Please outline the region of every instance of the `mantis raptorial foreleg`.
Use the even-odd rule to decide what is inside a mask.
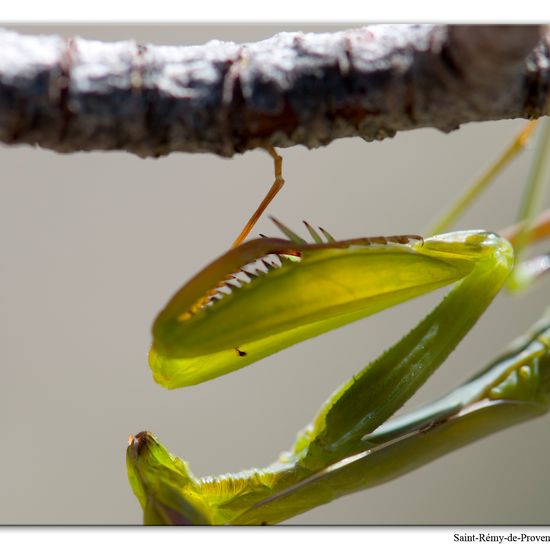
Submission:
[[[202,482],[187,474],[185,494],[201,503],[200,508],[210,510],[210,522],[227,523],[257,501],[287,489],[349,455],[365,449],[364,437],[371,433],[399,408],[443,361],[476,321],[502,286],[513,265],[512,249],[508,243],[493,234],[480,232],[465,232],[433,238],[410,245],[380,244],[378,249],[367,245],[360,249],[366,256],[352,257],[346,271],[359,260],[361,269],[365,269],[365,259],[374,268],[376,277],[380,278],[380,269],[385,269],[389,255],[394,268],[396,262],[402,266],[400,281],[394,276],[389,287],[376,287],[363,301],[361,310],[341,310],[341,317],[347,321],[371,309],[393,304],[402,296],[433,288],[435,275],[440,274],[438,281],[451,279],[449,269],[462,280],[439,306],[408,335],[340,389],[325,405],[310,428],[298,440],[292,451],[280,462],[264,470]],[[131,443],[129,451],[129,467],[136,494],[141,495],[142,505],[157,492],[160,481],[156,468],[150,469],[150,460],[140,461],[143,444],[139,438]],[[327,246],[313,249],[323,254],[320,261],[318,257],[311,267],[327,269],[321,262],[337,263],[343,259],[338,254],[349,249],[336,240],[334,249]],[[193,340],[193,350],[204,370],[220,368],[208,353],[201,355],[197,340]],[[250,332],[259,339],[242,345],[252,353],[261,352],[266,340],[260,333]],[[256,330],[261,321],[261,308],[248,311],[252,327]],[[315,311],[311,322],[317,329],[326,327],[326,320]],[[271,338],[280,343],[284,333],[267,336],[267,352],[274,350]],[[196,367],[185,376],[205,377]],[[417,274],[430,274],[431,283],[418,278]],[[184,373],[173,372],[173,377],[181,382]],[[291,282],[294,288],[302,283],[299,277]],[[267,281],[261,287],[262,292],[271,290]],[[220,337],[220,346],[225,343],[226,331]],[[290,268],[287,277],[293,277],[297,273]],[[303,302],[304,313],[311,313]],[[296,271],[304,266],[296,264]]]
[[[127,460],[130,484],[143,507],[145,523],[244,524],[275,523],[346,494],[384,482],[480,437],[548,411],[550,398],[550,313],[531,333],[473,379],[436,402],[404,417],[388,420],[438,368],[473,325],[505,283],[514,265],[512,246],[498,235],[483,231],[456,232],[424,239],[414,235],[362,238],[337,241],[323,231],[326,241],[310,226],[306,226],[315,243],[310,244],[278,222],[287,239],[260,238],[234,247],[199,273],[173,297],[154,323],[150,362],[156,381],[169,388],[194,384],[236,370],[288,346],[448,284],[458,282],[441,304],[408,334],[331,396],[310,425],[302,432],[291,450],[267,468],[197,479],[182,460],[172,455],[147,431],[130,437]],[[543,221],[527,239],[547,235]]]
[[[250,241],[228,252],[208,266],[177,293],[157,318],[153,328],[154,340],[150,355],[150,362],[156,381],[169,388],[195,384],[240,368],[294,344],[471,275],[492,253],[501,256],[505,241],[497,243],[491,235],[478,232],[465,232],[436,237],[425,241],[413,235],[389,237],[363,238],[315,244],[277,239],[261,239]],[[259,268],[252,274],[243,264],[263,262],[265,271]],[[205,301],[205,295],[210,298],[215,289],[220,289],[214,301]],[[232,283],[232,289],[228,292],[220,290]],[[274,257],[271,263],[264,262],[266,257]],[[249,280],[245,282],[242,273],[248,273]]]

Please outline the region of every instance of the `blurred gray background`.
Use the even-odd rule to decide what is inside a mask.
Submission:
[[[441,292],[403,305],[277,354],[251,367],[196,387],[168,391],[155,384],[146,364],[152,319],[183,282],[227,248],[272,182],[272,162],[264,152],[253,152],[228,160],[209,155],[176,154],[157,160],[143,160],[125,153],[88,153],[64,155],[28,147],[2,147],[0,151],[3,176],[0,186],[0,251],[2,258],[0,294],[3,355],[0,413],[3,445],[0,454],[0,524],[139,524],[142,512],[128,485],[125,467],[127,435],[146,429],[155,432],[170,451],[186,459],[196,475],[230,472],[268,464],[293,443],[296,432],[309,422],[324,399],[338,386],[412,327],[441,298]],[[470,124],[448,136],[433,130],[409,132],[377,144],[350,138],[310,152],[301,146],[283,151],[286,186],[268,211],[298,229],[302,219],[327,227],[337,238],[419,232],[512,140],[523,121]],[[550,518],[550,458],[549,417],[542,418],[490,437],[380,487],[335,501],[289,521],[295,524],[547,524]],[[549,280],[525,296],[501,296],[442,368],[406,407],[437,397],[469,376],[535,320],[548,302]],[[132,39],[163,44],[198,44],[214,38],[239,42],[260,40],[282,30],[327,31],[337,27],[299,25],[273,26],[9,26],[20,32],[71,35],[102,40]],[[513,221],[533,150],[531,146],[462,221],[459,227],[498,229]],[[267,220],[260,223],[257,232],[275,233]]]

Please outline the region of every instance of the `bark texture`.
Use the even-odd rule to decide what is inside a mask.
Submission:
[[[55,36],[26,36],[0,29],[0,140],[6,143],[34,144],[61,152],[88,150],[125,150],[143,156],[160,156],[176,151],[207,152],[228,156],[261,146],[289,147],[300,143],[312,149],[342,137],[359,136],[369,141],[392,136],[398,131],[430,126],[448,132],[467,122],[519,118],[536,118],[546,113],[550,79],[549,31],[545,26],[378,25],[334,33],[282,33],[262,42],[243,44],[213,41],[201,46],[183,47],[145,45],[132,42],[104,43],[76,38],[66,39]]]

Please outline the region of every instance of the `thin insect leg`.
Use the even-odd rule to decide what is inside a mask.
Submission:
[[[547,209],[537,217],[531,226],[527,238],[526,244],[532,244],[544,239],[550,237],[550,209]],[[498,231],[498,234],[507,239],[514,247],[524,223],[520,222],[502,229]]]
[[[535,281],[550,271],[550,254],[543,254],[532,258],[518,262],[514,269],[513,277],[511,281],[512,290],[519,291],[528,288]],[[550,208],[538,216],[529,229],[524,246],[536,243],[550,237]],[[526,223],[522,222],[501,230],[498,233],[509,241],[515,247],[522,230]]]
[[[540,278],[544,275],[550,272],[550,254],[544,254],[520,262],[515,268],[513,277],[513,290],[516,291],[522,290],[529,287],[534,281]]]
[[[542,125],[534,158],[518,215],[518,220],[513,238],[514,249],[516,258],[516,266],[507,284],[507,289],[511,291],[520,291],[529,287],[533,281],[549,271],[549,255],[544,255],[525,261],[520,261],[522,254],[529,243],[547,237],[550,232],[550,217],[546,211],[534,221],[536,210],[543,198],[543,194],[550,178],[550,164],[547,153],[550,146],[550,122],[546,119]]]
[[[504,152],[485,172],[479,179],[474,182],[457,201],[451,209],[442,216],[426,234],[433,235],[446,232],[456,220],[469,206],[489,185],[506,165],[518,155],[525,146],[529,138],[537,125],[537,121],[529,121],[521,131],[510,146]]]
[[[542,124],[540,135],[537,145],[534,158],[518,214],[517,219],[521,226],[514,246],[516,257],[520,255],[529,240],[529,235],[537,207],[541,204],[545,187],[548,180],[550,169],[548,150],[550,146],[550,124],[547,118]]]
[[[236,247],[244,241],[262,214],[284,185],[284,180],[282,176],[282,157],[278,155],[274,148],[270,146],[264,148],[273,159],[274,163],[275,180],[268,192],[258,207],[233,243],[232,248]]]

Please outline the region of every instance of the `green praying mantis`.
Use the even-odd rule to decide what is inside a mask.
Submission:
[[[533,224],[534,209],[545,171],[545,152],[550,144],[550,124],[544,123],[519,225],[505,233],[515,247],[504,237],[485,231],[442,232],[513,155],[532,128],[532,124],[499,161],[427,237],[403,235],[335,240],[328,232],[305,225],[313,242],[307,242],[280,222],[274,221],[286,238],[261,238],[241,243],[253,224],[248,223],[234,246],[195,276],[175,294],[154,322],[150,364],[156,382],[168,388],[194,385],[240,369],[282,349],[449,284],[455,284],[443,301],[415,328],[331,395],[310,424],[300,433],[290,451],[266,468],[203,478],[195,477],[185,462],[169,453],[149,431],[130,437],[127,452],[128,475],[133,490],[142,507],[146,524],[274,524],[344,495],[383,483],[485,435],[546,413],[550,403],[550,309],[534,327],[480,373],[440,399],[409,414],[391,418],[445,360],[505,285],[520,289],[550,269],[547,255],[513,266],[528,242],[548,236],[550,223],[545,217]],[[276,165],[276,184],[281,187],[280,164]]]

